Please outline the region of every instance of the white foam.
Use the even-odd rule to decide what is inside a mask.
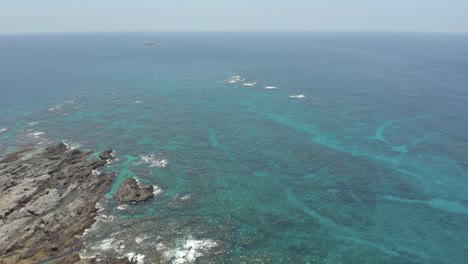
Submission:
[[[265,86],[264,89],[277,89],[277,87],[273,86]]]
[[[124,210],[128,209],[128,205],[118,205],[117,208],[119,210]]]
[[[125,249],[124,241],[122,240],[116,240],[113,238],[109,238],[101,241],[91,247],[92,249],[100,251],[107,251],[111,250],[122,253],[123,249]]]
[[[164,251],[163,254],[165,258],[175,264],[195,263],[196,259],[201,256],[213,249],[218,247],[218,243],[211,239],[200,240],[196,240],[192,238],[188,238],[188,239],[180,241],[176,248]]]
[[[38,124],[40,123],[38,122],[30,122],[26,124],[30,127],[33,127],[37,125]]]
[[[238,75],[234,75],[236,76],[232,76],[227,79],[226,82],[232,84],[241,82],[245,81],[245,79]]]
[[[140,101],[138,100],[133,102],[136,104],[140,104],[144,102],[145,101]]]
[[[295,99],[300,98],[305,98],[306,96],[302,94],[298,94],[296,95],[290,95],[289,98],[297,98]]]
[[[105,209],[100,202],[97,202],[95,205],[96,210],[97,208],[97,212],[101,212],[105,210]]]
[[[159,251],[163,251],[167,249],[167,247],[161,242],[159,242],[156,246],[156,250]]]
[[[62,109],[62,105],[58,104],[60,105],[53,106],[49,108],[48,107],[48,111],[54,111]]]
[[[256,82],[250,82],[246,83],[243,83],[244,86],[255,86],[256,84]]]
[[[147,236],[138,236],[135,238],[135,242],[138,244],[142,243],[142,242],[148,238]]]
[[[44,134],[44,132],[38,131],[37,132],[33,132],[29,134],[31,136],[35,138],[40,138],[40,136]]]
[[[66,140],[62,140],[62,143],[65,144],[68,150],[73,150],[78,149],[82,146],[80,144],[74,143],[67,143],[67,141]]]
[[[7,128],[0,128],[0,133],[2,133],[8,130]]]
[[[132,178],[136,180],[134,181],[136,181],[138,186],[140,187],[138,188],[143,188],[143,186],[141,184],[140,180],[136,178]]]
[[[188,194],[180,198],[180,200],[185,201],[189,200],[192,196],[190,195],[192,194]]]
[[[137,264],[143,264],[144,262],[145,255],[141,254],[138,254],[136,253],[131,252],[124,255],[132,262],[135,262],[135,260]]]
[[[107,251],[113,251],[117,253],[116,259],[121,259],[126,258],[135,263],[140,264],[144,264],[145,255],[137,253],[131,252],[125,253],[125,249],[124,240],[116,240],[112,238],[108,238],[110,239],[105,239],[99,242],[94,243],[90,248],[92,252],[88,252],[85,248],[79,253],[80,259],[90,259],[94,258],[98,260],[98,262],[105,259],[100,252]]]
[[[156,196],[162,192],[162,190],[159,186],[155,185],[153,185],[153,192],[154,196]]]
[[[96,210],[97,208],[97,213],[98,213],[94,218],[95,222],[89,228],[85,229],[82,235],[76,235],[75,237],[79,238],[83,237],[89,233],[90,232],[97,229],[101,222],[110,222],[114,220],[115,219],[114,216],[110,215],[99,214],[101,212],[105,210],[105,209],[100,202],[97,202],[95,206]]]
[[[73,104],[74,102],[74,100],[66,100],[68,101],[64,101],[69,104]]]
[[[114,247],[113,245],[115,240],[112,238],[108,239],[106,239],[101,241],[101,243],[95,246],[93,246],[93,249],[101,250],[101,251],[114,249]]]
[[[30,133],[27,135],[37,140],[39,140],[43,142],[48,143],[48,140],[44,138],[40,137],[45,133],[40,131],[37,131]]]
[[[80,259],[93,259],[97,257],[94,255],[87,254],[89,253],[85,250],[81,250],[83,251],[79,252],[79,255]]]
[[[150,166],[150,167],[154,167],[155,166],[159,167],[164,168],[168,165],[168,160],[166,159],[159,159],[153,154],[149,154],[151,155],[142,155],[140,156],[143,161],[151,165]]]

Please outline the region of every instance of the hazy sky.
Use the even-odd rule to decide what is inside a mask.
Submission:
[[[286,30],[315,31],[425,31],[448,32],[468,32],[468,0],[287,0],[151,0],[0,0],[0,33],[23,32],[63,32],[86,31],[229,31],[282,31]]]

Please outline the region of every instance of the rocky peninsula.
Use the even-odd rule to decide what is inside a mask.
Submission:
[[[113,156],[111,150],[100,153],[99,158],[91,155],[93,151],[83,151],[70,148],[62,143],[41,151],[31,148],[23,149],[0,158],[0,263],[95,263],[96,259],[81,259],[78,254],[82,247],[81,234],[94,223],[97,212],[96,204],[105,195],[117,173],[101,173],[100,171]],[[127,259],[109,259],[100,259],[98,263],[135,263]]]

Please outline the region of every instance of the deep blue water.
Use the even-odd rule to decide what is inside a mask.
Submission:
[[[0,154],[26,144],[44,145],[61,141],[98,151],[112,146],[119,159],[108,168],[121,173],[104,201],[101,221],[82,238],[88,243],[83,256],[102,254],[123,256],[131,252],[144,255],[145,263],[188,263],[191,256],[201,263],[464,263],[468,257],[468,47],[468,34],[365,33],[171,33],[0,35]],[[137,177],[142,183],[156,185],[163,190],[153,200],[121,209],[111,197],[119,183],[128,177]],[[224,80],[237,74],[256,85],[229,84]],[[169,162],[167,167],[151,166],[144,158],[153,154],[153,165],[163,158]],[[199,253],[188,256],[187,242]],[[162,42],[161,46],[144,46],[144,42]],[[301,94],[305,98],[289,98]],[[273,85],[278,89],[263,89]]]

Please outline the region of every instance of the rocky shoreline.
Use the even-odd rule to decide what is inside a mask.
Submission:
[[[17,151],[0,158],[0,263],[96,263],[96,259],[80,259],[79,253],[83,245],[80,237],[86,229],[93,225],[98,210],[95,206],[108,190],[117,173],[101,173],[100,170],[114,157],[111,150],[105,151],[99,154],[99,158],[92,156],[92,151],[83,151],[70,148],[62,143],[40,151],[30,148]],[[99,260],[99,263],[135,263],[132,260],[108,258]],[[150,198],[147,193],[151,189],[143,189],[145,198]],[[143,191],[137,188],[138,193]]]

